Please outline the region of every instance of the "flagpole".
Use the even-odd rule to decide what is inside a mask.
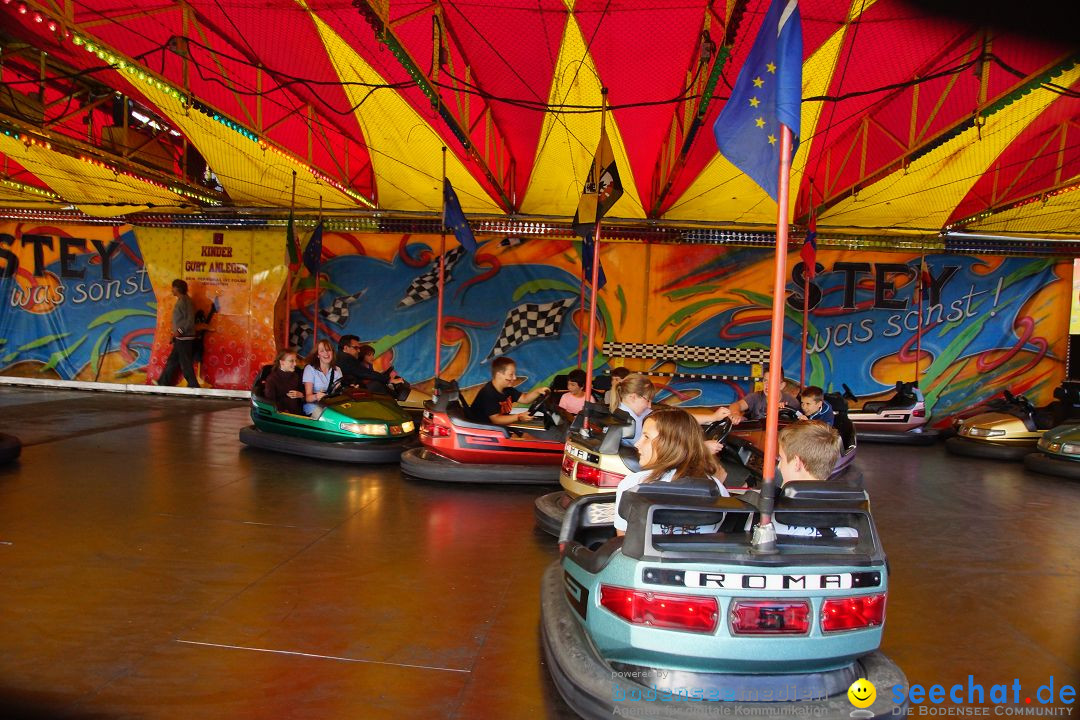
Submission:
[[[446,156],[447,148],[442,146],[442,181],[443,185],[442,200],[442,227],[438,267],[437,317],[436,328],[435,363],[434,377],[438,381],[441,371],[441,338],[443,323],[443,300],[445,276],[446,230]]]
[[[585,397],[591,401],[594,360],[597,299],[597,287],[599,279],[601,231],[601,215],[599,211],[599,197],[600,191],[599,174],[597,166],[597,157],[593,157],[592,176],[596,179],[597,209],[593,239],[591,278],[591,293],[589,317],[589,325],[586,364],[586,378]],[[601,91],[602,95],[601,124],[601,139],[605,136],[606,128],[606,103],[608,90],[605,86]]]
[[[786,274],[786,260],[788,240],[788,219],[790,170],[793,140],[791,129],[781,123],[780,154],[777,196],[778,206],[776,234],[772,318],[770,346],[769,386],[767,396],[767,407],[760,523],[754,528],[752,547],[759,552],[775,552],[776,534],[772,522],[778,442],[777,438],[781,375]]]
[[[320,246],[320,256],[316,261],[316,266],[313,303],[314,307],[313,318],[313,350],[317,350],[319,324],[318,320],[319,314],[319,283],[321,272],[321,243]],[[319,200],[319,213],[316,228],[322,223],[323,207],[323,202],[321,194]]]
[[[806,388],[807,341],[808,337],[808,321],[809,305],[808,300],[810,275],[817,269],[805,267],[805,258],[803,276],[804,280],[803,293],[802,331],[801,342],[800,369],[800,388]],[[812,179],[809,185],[810,215],[810,226],[814,227],[813,184]],[[808,236],[811,229],[808,229]]]
[[[921,351],[921,338],[923,330],[923,297],[925,293],[924,281],[925,267],[925,254],[921,255],[918,279],[919,298],[918,305],[918,312],[915,365],[915,376],[914,380],[917,387],[920,375]]]
[[[286,267],[286,301],[284,331],[284,339],[281,347],[285,348],[289,347],[289,340],[291,325],[291,312],[293,276],[291,268],[292,252],[300,252],[291,248],[287,248],[287,255],[290,259],[290,263]],[[297,176],[297,170],[292,170],[292,187],[290,205],[290,215],[289,222],[292,231],[291,236],[287,237],[287,242],[296,247],[294,214],[295,210],[295,195]]]
[[[584,333],[584,329],[582,324],[578,322],[578,332],[577,367],[581,368],[582,358],[582,353]],[[583,275],[580,282],[579,302],[579,306],[583,311],[585,307],[585,286]],[[584,243],[583,245],[582,251],[584,254]]]

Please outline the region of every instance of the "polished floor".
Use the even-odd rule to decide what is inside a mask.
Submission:
[[[25,445],[20,461],[0,469],[0,718],[573,718],[550,682],[538,646],[538,591],[541,572],[557,555],[554,541],[533,528],[533,499],[542,489],[447,486],[401,478],[396,466],[359,467],[245,449],[236,434],[248,421],[245,402],[0,387],[0,432],[19,435]],[[921,448],[864,445],[858,450],[893,572],[884,648],[915,684],[1020,683],[1025,690],[1080,681],[1080,483],[1028,474],[1021,465],[950,457],[941,446]]]

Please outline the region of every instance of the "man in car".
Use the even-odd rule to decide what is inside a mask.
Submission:
[[[516,364],[510,357],[500,356],[492,361],[491,367],[492,379],[482,387],[469,407],[466,416],[471,422],[504,426],[527,421],[531,418],[527,412],[513,413],[513,407],[516,402],[530,403],[538,397],[550,391],[548,387],[540,387],[524,395],[513,386],[517,383]]]
[[[812,420],[818,420],[831,426],[835,426],[835,413],[832,407],[824,398],[824,393],[822,387],[808,386],[799,395],[801,410],[798,414],[799,419]]]

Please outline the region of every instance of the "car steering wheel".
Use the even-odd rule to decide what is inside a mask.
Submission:
[[[785,406],[778,411],[778,420],[784,422],[794,422],[798,420],[798,417],[795,411],[789,407]]]
[[[711,440],[723,443],[733,426],[730,416],[710,423],[703,428],[705,440]]]
[[[340,377],[334,379],[333,383],[331,383],[326,392],[326,397],[330,397],[335,396],[341,393],[344,383],[344,378]]]
[[[545,393],[534,399],[525,411],[531,416],[540,410],[552,395],[549,389],[549,393]]]

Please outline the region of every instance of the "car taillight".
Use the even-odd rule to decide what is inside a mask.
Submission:
[[[600,470],[599,468],[582,463],[578,463],[576,479],[579,482],[596,487],[605,488],[616,488],[620,482],[624,479],[625,475]]]
[[[450,427],[435,422],[434,418],[425,417],[422,419],[420,433],[432,437],[450,437]]]
[[[925,408],[921,409],[917,409],[913,410],[912,416],[920,418],[926,417],[926,413]]]
[[[716,598],[640,591],[618,587],[601,585],[600,605],[632,624],[647,625],[659,628],[704,633],[711,633],[716,630],[718,618],[718,606]]]
[[[810,623],[810,603],[805,600],[792,601],[778,600],[739,600],[733,602],[730,609],[730,617],[733,634],[752,635],[807,634]]]
[[[573,477],[574,468],[576,461],[568,455],[564,455],[562,463],[562,473],[572,479]]]
[[[822,630],[826,632],[849,630],[878,626],[882,624],[884,619],[886,600],[886,594],[873,595],[827,600],[823,603],[821,620]]]

